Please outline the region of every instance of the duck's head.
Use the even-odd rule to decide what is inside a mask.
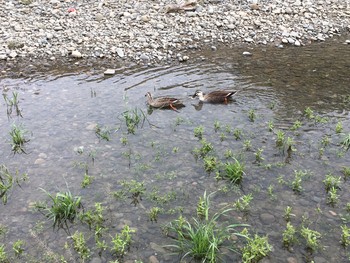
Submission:
[[[152,96],[150,92],[148,92],[145,94],[145,98],[146,97],[150,99],[152,99]]]
[[[194,94],[193,96],[192,94],[192,98],[201,97],[203,96],[203,92],[199,90],[196,90]]]

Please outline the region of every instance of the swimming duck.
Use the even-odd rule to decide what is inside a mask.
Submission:
[[[177,111],[176,106],[180,107],[184,107],[184,105],[182,101],[176,98],[168,97],[161,97],[153,98],[150,92],[147,92],[145,96],[147,97],[147,102],[151,107],[158,108],[169,108],[169,107],[174,110]]]
[[[192,97],[194,97],[192,98],[198,97],[201,102],[216,103],[226,103],[226,105],[228,101],[230,98],[238,92],[235,90],[218,90],[210,92],[206,94],[199,90],[198,89]]]

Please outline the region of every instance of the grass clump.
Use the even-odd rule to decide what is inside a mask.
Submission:
[[[141,122],[143,126],[143,124],[146,119],[146,117],[143,111],[137,108],[136,108],[132,110],[128,110],[122,113],[123,118],[124,118],[128,133],[135,134],[136,130],[136,129],[140,124]]]
[[[302,226],[301,231],[301,236],[305,239],[306,243],[306,248],[312,253],[316,251],[319,248],[321,235],[320,233],[314,230],[312,230],[307,227]]]
[[[10,132],[9,133],[11,137],[11,141],[12,151],[15,153],[13,154],[20,153],[26,153],[24,146],[25,144],[31,140],[25,138],[27,131],[20,126],[15,126],[17,125],[13,124]]]
[[[204,127],[201,125],[195,128],[194,129],[194,136],[199,139],[202,140],[204,131]]]
[[[350,147],[350,132],[349,134],[345,136],[341,142],[341,147],[346,151],[348,151]]]
[[[206,139],[201,139],[200,142],[202,146],[199,148],[196,147],[193,151],[193,153],[196,159],[199,158],[203,158],[209,153],[213,151],[214,149],[213,145],[209,142],[206,141]]]
[[[236,184],[240,184],[242,181],[244,173],[245,175],[244,168],[244,163],[238,161],[237,159],[233,158],[235,160],[232,162],[228,162],[224,164],[224,168],[223,177],[227,179],[232,183]]]
[[[82,207],[81,201],[81,197],[77,196],[73,196],[69,190],[65,192],[59,192],[54,196],[49,193],[46,190],[42,189],[50,199],[52,204],[38,203],[35,204],[36,209],[44,214],[48,219],[53,221],[53,225],[54,229],[57,225],[58,228],[66,226],[68,230],[68,221],[73,223],[75,218]]]
[[[343,247],[346,247],[350,245],[350,227],[346,226],[347,225],[342,225],[341,228],[342,231],[341,236],[341,240],[340,242]]]
[[[220,224],[219,219],[227,214],[232,208],[223,209],[221,212],[215,213],[210,219],[209,212],[209,199],[212,194],[207,196],[205,192],[203,198],[200,198],[197,208],[197,218],[192,218],[192,220],[188,220],[181,216],[167,225],[165,229],[167,235],[173,237],[176,241],[176,243],[172,245],[168,245],[167,247],[174,249],[176,253],[182,254],[182,260],[187,257],[189,257],[202,262],[208,262],[212,263],[220,260],[220,249],[224,247],[232,251],[235,249],[225,244],[226,241],[230,240],[233,234],[240,237],[246,237],[245,235],[235,231],[238,227],[247,226],[240,224]]]
[[[288,248],[293,245],[296,241],[296,230],[294,226],[289,222],[287,222],[286,229],[284,230],[282,235],[283,239],[283,245]]]
[[[87,245],[86,242],[84,235],[84,234],[77,231],[76,231],[72,237],[73,242],[73,246],[74,250],[78,253],[80,257],[83,261],[84,263],[90,256],[90,250]]]
[[[248,237],[248,242],[244,247],[242,250],[242,262],[245,263],[252,263],[257,262],[268,255],[272,250],[272,246],[268,243],[268,238],[267,236],[263,236],[263,237],[256,234],[255,233],[254,237]]]
[[[18,171],[16,171],[16,175],[14,176],[13,176],[5,165],[0,165],[0,198],[2,199],[2,203],[5,205],[7,204],[8,198],[9,193],[13,187],[15,183],[20,187],[21,187],[20,183],[25,181],[29,179],[28,178],[27,174],[23,174],[21,178],[19,177],[18,176]]]
[[[117,233],[111,242],[112,242],[111,252],[119,257],[121,257],[125,255],[131,244],[132,240],[132,235],[130,235],[136,231],[132,229],[127,225],[125,225],[122,230],[120,234]]]

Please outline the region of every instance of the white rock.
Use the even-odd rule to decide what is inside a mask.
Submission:
[[[13,58],[17,57],[18,54],[14,51],[12,51],[9,55],[9,57]]]
[[[5,54],[0,54],[0,60],[6,60],[7,59],[7,55]]]
[[[242,54],[245,56],[252,56],[252,53],[248,52],[249,51],[244,51]]]
[[[302,45],[301,44],[299,40],[296,40],[294,43],[294,45],[298,47]]]
[[[115,73],[115,69],[107,69],[104,73],[104,75],[114,75]]]
[[[124,53],[123,49],[121,48],[117,48],[116,51],[117,55],[122,58],[123,58],[125,54]]]
[[[75,50],[73,52],[72,50],[71,56],[75,58],[81,58],[82,56],[82,55],[79,51]]]

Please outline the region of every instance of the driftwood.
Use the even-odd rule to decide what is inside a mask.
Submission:
[[[195,0],[191,0],[178,4],[170,4],[166,6],[165,7],[165,13],[177,12],[184,11],[192,11],[196,10],[197,6],[197,1]]]

